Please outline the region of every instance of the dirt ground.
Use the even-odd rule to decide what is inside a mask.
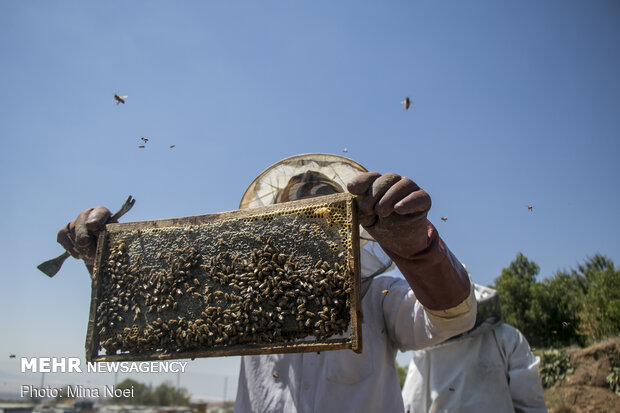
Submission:
[[[579,413],[620,412],[620,397],[614,393],[606,382],[606,377],[611,371],[611,365],[620,366],[620,336],[586,348],[567,348],[566,351],[570,358],[574,371],[566,380],[557,383],[552,387],[545,390],[545,399],[550,413]]]

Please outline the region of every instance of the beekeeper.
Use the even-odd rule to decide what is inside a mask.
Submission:
[[[495,413],[512,412],[536,413],[547,411],[540,379],[538,375],[539,358],[533,355],[526,339],[517,329],[500,321],[500,311],[497,291],[475,284],[475,293],[478,304],[478,313],[474,329],[441,343],[419,350],[414,351],[402,392],[406,412],[414,413],[423,412],[491,412]]]
[[[243,196],[239,208],[248,208],[347,191],[357,196],[359,220],[364,230],[361,234],[362,310],[363,353],[359,354],[346,350],[311,353],[247,356],[242,357],[235,412],[395,412],[402,413],[404,408],[395,366],[395,358],[398,350],[420,349],[471,329],[475,321],[476,303],[468,274],[444,243],[426,217],[431,205],[430,197],[411,180],[397,174],[370,172],[356,162],[340,156],[321,154],[309,154],[287,158],[269,167],[253,181]],[[84,211],[59,232],[58,241],[74,256],[83,258],[91,271],[95,249],[88,232],[99,229],[111,214],[106,208],[97,207]],[[376,277],[392,268],[393,262],[403,275]]]

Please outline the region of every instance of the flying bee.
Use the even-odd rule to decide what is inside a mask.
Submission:
[[[385,289],[381,291],[383,295],[384,293],[384,295],[388,294],[389,290]]]
[[[448,218],[444,216],[445,217],[441,217],[441,220],[445,222],[449,219]]]
[[[345,147],[343,150],[344,153],[347,153],[348,151],[347,147],[346,149]]]
[[[533,206],[531,205],[527,205],[527,207],[529,211],[533,211]]]
[[[145,143],[149,141],[149,139],[145,137],[141,137],[140,139],[144,142],[145,142]]]
[[[145,148],[145,145],[139,145],[138,148],[142,148],[141,149]]]
[[[169,148],[173,148],[176,146],[173,144],[169,146]]]
[[[125,99],[129,96],[123,96],[116,94],[114,94],[114,100],[116,101],[117,105],[121,103],[124,104],[125,104]]]
[[[408,110],[411,104],[411,101],[409,97],[406,97],[401,103],[406,111],[407,110]]]

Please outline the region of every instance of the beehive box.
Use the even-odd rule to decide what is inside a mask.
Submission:
[[[91,307],[86,342],[86,360],[91,361],[124,361],[336,350],[345,349],[361,352],[359,249],[357,214],[351,194],[336,194],[315,198],[251,209],[191,217],[139,222],[108,224],[99,236],[92,285]]]

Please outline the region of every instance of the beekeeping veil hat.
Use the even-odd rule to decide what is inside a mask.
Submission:
[[[328,154],[303,154],[284,159],[270,166],[254,179],[245,192],[240,202],[239,209],[251,208],[299,199],[310,196],[315,196],[340,192],[345,192],[347,184],[356,176],[367,171],[363,166],[352,160],[341,156]],[[383,251],[378,244],[364,229],[360,227],[360,249],[361,271],[362,277],[373,277],[386,271],[392,267],[392,261]]]
[[[477,284],[474,284],[474,292],[477,303],[477,314],[474,328],[486,322],[493,324],[501,320],[501,314],[499,302],[499,296],[496,290],[494,289]]]

